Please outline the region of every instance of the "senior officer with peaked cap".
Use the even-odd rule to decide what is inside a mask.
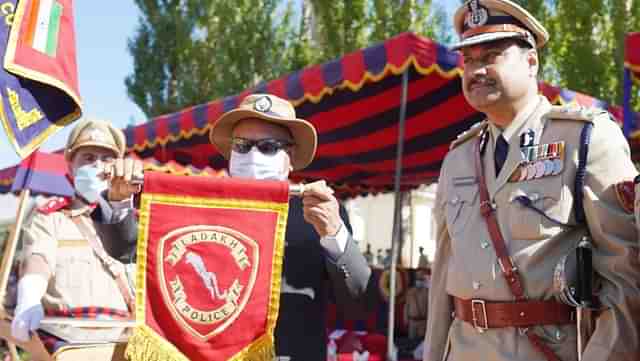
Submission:
[[[34,329],[45,329],[54,340],[51,345],[60,346],[62,341],[81,339],[87,331],[60,325],[39,325],[45,313],[53,316],[92,317],[104,318],[116,316],[127,317],[134,307],[133,291],[126,267],[116,259],[127,249],[135,245],[137,226],[131,200],[132,195],[140,190],[138,186],[131,183],[131,178],[142,175],[142,163],[129,158],[123,158],[126,146],[124,134],[108,122],[96,120],[86,120],[79,123],[70,134],[65,151],[65,156],[76,193],[74,197],[66,198],[54,197],[43,205],[33,210],[23,228],[21,237],[23,244],[21,274],[18,284],[17,303],[11,331],[13,337],[19,341],[27,341]],[[105,173],[111,174],[111,180],[104,178]]]
[[[461,41],[453,47],[461,51],[464,59],[463,92],[470,105],[487,116],[485,120],[474,126],[453,142],[441,168],[435,208],[437,224],[437,251],[433,267],[424,361],[488,360],[492,361],[577,360],[575,309],[560,302],[554,289],[554,270],[564,256],[572,253],[583,235],[590,233],[593,244],[593,266],[601,284],[597,299],[601,306],[594,332],[583,350],[583,360],[631,361],[640,359],[640,299],[637,231],[633,225],[632,216],[624,213],[617,202],[613,184],[634,177],[637,173],[630,159],[629,147],[618,125],[603,111],[552,106],[539,92],[536,78],[539,71],[538,49],[543,47],[549,36],[544,27],[525,9],[508,0],[473,0],[465,3],[455,12],[454,25]],[[588,149],[579,146],[581,137],[588,123],[593,124],[590,138],[584,135]],[[581,148],[586,151],[584,178],[578,175]],[[575,188],[577,178],[585,183]],[[581,219],[583,208],[586,220]]]
[[[322,181],[306,185],[303,197],[290,200],[285,242],[279,317],[276,326],[275,335],[277,360],[296,361],[326,361],[326,316],[329,291],[335,296],[338,307],[346,314],[352,316],[362,314],[369,299],[368,286],[371,279],[371,270],[351,234],[348,216],[345,209],[335,198],[332,189]],[[210,135],[211,141],[229,162],[229,172],[232,177],[272,180],[287,180],[291,170],[301,170],[310,164],[315,155],[317,140],[316,130],[311,123],[296,117],[295,109],[288,101],[269,94],[254,94],[246,97],[237,108],[222,115],[213,126]]]

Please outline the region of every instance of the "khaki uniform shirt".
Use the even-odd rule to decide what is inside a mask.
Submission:
[[[586,117],[584,113],[550,106],[547,100],[541,98],[535,108],[519,128],[508,138],[509,152],[501,173],[496,178],[494,166],[494,141],[488,141],[483,157],[483,164],[489,195],[496,205],[498,221],[508,250],[520,272],[526,296],[533,300],[553,299],[552,283],[554,268],[561,258],[573,250],[586,227],[576,224],[573,210],[574,184],[577,165],[580,134]],[[479,299],[495,301],[514,301],[513,296],[501,273],[484,218],[480,214],[478,183],[474,165],[474,154],[480,127],[476,127],[453,147],[444,160],[440,175],[435,210],[437,225],[437,250],[433,267],[424,361],[464,361],[478,359],[490,361],[546,360],[516,328],[491,329],[480,334],[471,324],[452,318],[453,305],[450,295],[465,299]],[[631,215],[625,214],[619,206],[612,185],[620,181],[631,179],[638,173],[630,159],[629,147],[618,125],[604,113],[592,117],[594,124],[588,155],[584,192],[584,206],[588,224],[594,242],[593,265],[603,282],[599,299],[607,309],[599,317],[594,335],[586,346],[583,361],[609,360],[628,361],[640,359],[639,333],[640,305],[638,246],[638,235]],[[535,132],[535,145],[565,141],[564,165],[561,174],[517,182],[508,181],[522,159],[520,148],[520,135],[531,129]],[[533,327],[534,330],[562,361],[577,360],[576,325]],[[535,206],[556,220],[576,227],[559,226],[514,200],[521,195],[529,196]]]
[[[34,254],[42,255],[51,269],[52,276],[43,303],[45,309],[58,309],[88,306],[107,307],[127,311],[127,306],[115,280],[96,255],[88,242],[68,215],[59,210],[46,215],[38,211],[34,211],[30,219],[24,227],[22,235],[24,250],[23,260]],[[90,219],[88,223],[95,230],[93,223]],[[79,212],[76,208],[73,212]],[[88,213],[82,215],[88,217]]]

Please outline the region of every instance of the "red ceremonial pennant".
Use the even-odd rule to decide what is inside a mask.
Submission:
[[[137,305],[136,311],[138,326],[128,345],[127,354],[130,360],[239,360],[272,361],[274,354],[273,336],[278,313],[284,238],[288,209],[288,182],[246,180],[232,178],[182,177],[146,171],[143,195],[141,201],[138,252]]]

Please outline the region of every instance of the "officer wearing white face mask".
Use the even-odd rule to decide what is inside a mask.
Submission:
[[[133,310],[133,294],[127,274],[127,268],[117,259],[124,250],[135,245],[137,226],[131,200],[133,194],[139,191],[139,187],[131,184],[131,179],[142,174],[142,163],[129,159],[123,159],[126,146],[124,133],[107,122],[91,120],[79,123],[70,135],[65,151],[65,156],[77,195],[72,198],[54,198],[41,207],[33,211],[22,230],[23,251],[17,305],[12,323],[12,336],[19,341],[27,341],[36,329],[47,332],[42,337],[54,337],[62,342],[82,338],[79,330],[73,328],[39,324],[44,315],[59,316],[109,318],[128,317]],[[112,175],[108,181],[104,176],[105,172]],[[87,313],[88,306],[92,312]]]
[[[342,312],[351,316],[361,314],[371,296],[367,292],[371,271],[365,259],[352,237],[346,212],[333,195],[333,190],[323,181],[306,185],[303,199],[293,198],[290,202],[286,239],[279,317],[275,333],[277,359],[295,361],[326,361],[326,341],[325,319],[328,293],[330,287]],[[302,169],[311,163],[315,154],[317,139],[316,131],[310,123],[296,117],[294,107],[285,100],[269,94],[254,94],[245,98],[237,108],[222,115],[214,125],[210,135],[211,141],[229,161],[229,172],[232,177],[238,177],[267,180],[287,180],[290,171]]]

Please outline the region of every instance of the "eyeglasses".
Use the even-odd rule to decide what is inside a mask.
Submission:
[[[255,145],[262,154],[268,155],[272,155],[276,154],[279,150],[288,148],[295,144],[291,142],[277,139],[269,138],[256,140],[252,140],[243,138],[232,138],[232,149],[237,152],[243,154],[248,153]]]

